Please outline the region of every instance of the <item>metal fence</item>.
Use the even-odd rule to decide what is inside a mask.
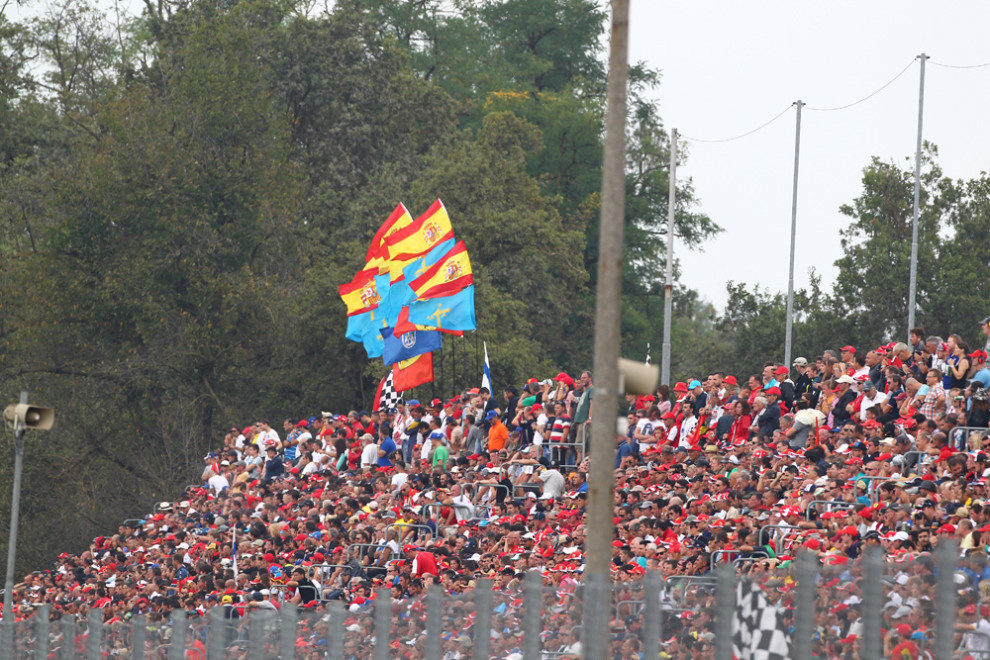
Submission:
[[[113,606],[71,614],[40,604],[29,619],[3,625],[0,658],[73,660],[106,657],[166,660],[222,658],[253,660],[309,658],[386,660],[391,658],[554,660],[580,659],[582,622],[588,611],[610,618],[610,658],[711,658],[718,660],[753,657],[744,649],[733,649],[732,637],[742,624],[736,588],[760,589],[768,617],[788,639],[788,657],[889,658],[900,648],[902,658],[990,658],[990,610],[990,573],[985,581],[968,559],[959,559],[953,539],[938,542],[938,552],[890,556],[872,547],[858,560],[802,554],[794,562],[760,557],[734,565],[728,555],[710,573],[694,575],[617,570],[608,585],[565,567],[543,572],[531,571],[505,585],[505,579],[430,585],[422,595],[396,600],[389,589],[375,589],[372,599],[330,600],[308,608],[282,602],[280,610],[254,600],[244,607],[218,606],[200,616],[180,610],[131,616]]]

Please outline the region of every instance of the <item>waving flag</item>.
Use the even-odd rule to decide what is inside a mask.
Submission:
[[[394,309],[400,309],[414,300],[417,296],[408,283],[417,279],[432,266],[443,258],[455,245],[454,239],[449,239],[439,244],[423,256],[413,260],[403,267],[392,272],[392,278],[390,282],[390,302]]]
[[[475,330],[476,326],[474,299],[474,286],[470,285],[455,294],[426,300],[416,300],[409,304],[408,322],[418,325],[433,327],[442,331],[458,330],[462,331]]]
[[[381,301],[381,297],[378,292],[376,282],[377,271],[373,269],[365,269],[357,273],[352,281],[339,287],[338,292],[347,307],[347,315],[352,316],[368,312],[377,308]]]
[[[384,410],[385,411],[391,411],[395,409],[398,403],[402,401],[402,395],[393,387],[393,370],[390,369],[380,382],[376,392],[375,398],[374,411]]]
[[[421,331],[415,330],[405,333],[400,336],[394,336],[394,329],[387,327],[379,331],[384,341],[383,360],[385,365],[390,365],[403,360],[407,360],[423,353],[438,350],[442,347],[442,340],[439,331]]]
[[[425,213],[405,227],[389,235],[385,241],[387,247],[389,260],[396,262],[407,262],[426,253],[436,245],[453,237],[453,231],[448,214],[442,203],[438,198]]]
[[[385,265],[388,255],[386,247],[386,242],[389,236],[411,224],[412,218],[405,206],[401,202],[375,234],[366,254],[367,268],[381,268]]]
[[[489,360],[487,350],[487,344],[485,341],[484,346],[484,353],[485,357],[482,380],[482,387],[487,388],[490,393],[493,391],[492,388],[490,368]]]
[[[403,392],[417,386],[434,380],[432,353],[424,353],[409,360],[396,363],[392,366],[393,386],[396,391]]]
[[[438,261],[417,278],[408,284],[418,299],[424,300],[452,294],[457,292],[473,283],[473,272],[464,241],[460,241],[452,248]]]
[[[445,328],[438,328],[434,326],[420,325],[410,323],[408,319],[409,307],[404,307],[399,313],[393,332],[394,336],[400,337],[407,332],[421,330],[436,331],[457,336],[463,336],[464,332],[460,330],[453,330]]]

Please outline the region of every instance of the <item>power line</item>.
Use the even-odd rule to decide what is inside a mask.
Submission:
[[[681,134],[679,136],[688,141],[703,143],[722,143],[729,142],[741,139],[753,134],[772,124],[794,106],[793,102],[785,108],[779,113],[767,121],[753,129],[739,135],[727,138],[719,139],[705,139],[695,138]]]
[[[839,111],[853,107],[866,101],[881,92],[898,79],[912,67],[916,60],[912,60],[903,69],[887,82],[883,85],[866,96],[854,102],[840,106],[826,108],[806,106],[807,110],[824,112]]]
[[[970,69],[981,68],[985,67],[990,66],[990,62],[980,64],[968,65],[955,65],[942,63],[933,61],[929,61],[929,64],[945,68],[956,69]]]

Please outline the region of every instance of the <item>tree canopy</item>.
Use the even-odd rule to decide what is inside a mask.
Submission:
[[[188,0],[145,3],[140,16],[122,20],[86,3],[55,0],[22,24],[0,17],[0,381],[9,400],[20,390],[57,409],[57,427],[28,446],[23,564],[38,563],[56,540],[83,543],[88,535],[198,477],[200,454],[225,429],[265,416],[277,425],[284,417],[368,407],[384,367],[344,338],[345,310],[334,292],[360,268],[369,239],[398,201],[418,214],[440,196],[472,255],[477,283],[478,333],[446,340],[437,362],[437,382],[422,389],[440,395],[478,383],[481,339],[486,341],[499,384],[517,383],[534,372],[585,369],[590,358],[605,85],[605,6],[592,0],[342,0],[323,10],[299,0]],[[634,66],[630,99],[627,309],[624,343],[638,352],[662,323],[659,243],[666,230],[668,140],[653,100],[659,73]],[[720,228],[696,209],[690,181],[684,181],[675,231],[703,242]],[[11,457],[0,454],[0,471],[9,470]]]

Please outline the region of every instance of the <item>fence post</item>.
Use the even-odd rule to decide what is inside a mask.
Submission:
[[[936,549],[936,556],[938,571],[936,598],[936,632],[934,648],[934,656],[939,660],[950,660],[953,655],[954,630],[956,615],[956,594],[954,580],[958,554],[956,540],[951,539],[939,539]]]
[[[659,646],[661,632],[660,617],[660,599],[661,576],[659,570],[651,570],[646,573],[644,584],[644,607],[643,614],[644,618],[642,630],[643,657],[652,659],[658,657],[660,651]]]
[[[387,588],[378,588],[374,602],[374,635],[375,639],[374,652],[374,660],[389,660],[390,652],[391,599],[391,590]]]
[[[443,590],[440,584],[432,583],[427,590],[426,597],[426,606],[427,616],[426,629],[427,633],[425,658],[442,658],[442,643],[441,636],[443,628],[442,622],[443,618]]]
[[[88,614],[87,626],[88,630],[87,649],[87,658],[97,658],[101,657],[101,650],[103,627],[103,612],[102,608],[91,608]]]
[[[731,564],[725,563],[717,566],[716,603],[716,617],[714,625],[715,639],[715,660],[733,660],[733,646],[732,642],[733,630],[733,622],[736,603],[736,577],[734,568]]]
[[[473,595],[475,614],[476,612],[473,643],[473,660],[490,660],[491,652],[491,638],[490,634],[492,621],[493,603],[492,580],[482,579],[476,581]]]
[[[282,605],[280,613],[280,652],[281,660],[295,660],[295,655],[296,649],[295,644],[296,640],[298,617],[298,610],[295,603],[287,602]]]
[[[74,660],[76,655],[75,642],[75,615],[69,614],[64,616],[61,621],[62,643],[60,656],[62,660]]]
[[[597,660],[608,657],[610,646],[610,639],[597,639],[594,631],[606,629],[610,608],[610,585],[606,585],[604,576],[593,573],[585,573],[585,587],[583,596],[585,600],[584,607],[585,616],[581,626],[581,645],[582,657],[586,660]],[[588,603],[597,603],[596,607],[589,607]]]
[[[209,631],[207,643],[207,658],[210,660],[220,660],[225,657],[227,628],[225,625],[224,608],[216,605],[209,613]]]
[[[817,559],[811,552],[802,552],[797,557],[796,566],[798,583],[796,597],[795,633],[792,639],[792,656],[796,658],[812,658],[812,638],[814,627],[817,576],[818,572]]]
[[[36,651],[35,657],[39,660],[48,660],[50,644],[50,612],[51,606],[47,604],[43,604],[37,608],[35,619]]]
[[[168,660],[184,660],[186,645],[187,620],[185,611],[180,609],[176,609],[172,611],[172,624],[171,641],[168,654]]]
[[[344,636],[346,632],[343,625],[345,618],[345,611],[343,603],[339,600],[330,600],[327,607],[330,615],[330,620],[328,628],[328,660],[344,660],[343,648]]]
[[[542,575],[535,571],[527,571],[524,580],[524,601],[525,611],[523,649],[523,660],[539,660],[542,649],[542,641],[540,636],[543,627],[541,611],[543,590]]]
[[[249,612],[248,656],[248,660],[263,660],[265,653],[265,624],[269,620],[268,613],[257,609]]]
[[[8,613],[4,612],[3,618],[0,621],[0,659],[5,660],[13,660],[15,643],[14,616],[13,612]]]
[[[863,639],[861,645],[862,652],[860,657],[869,658],[880,658],[882,654],[881,633],[881,618],[883,603],[883,587],[881,579],[883,570],[880,546],[866,548],[861,565],[863,585],[863,608],[862,612],[863,624]]]
[[[132,631],[131,636],[131,660],[143,660],[145,655],[146,635],[146,617],[142,614],[138,614],[132,617],[131,622]]]

